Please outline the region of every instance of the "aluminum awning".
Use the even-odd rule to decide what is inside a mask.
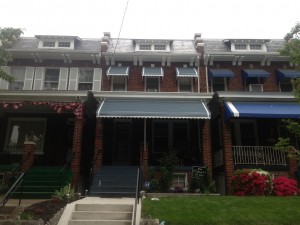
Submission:
[[[121,99],[107,99],[102,102],[97,111],[97,117],[104,118],[152,118],[175,119],[210,119],[210,113],[206,105],[203,101],[199,100],[179,100],[157,99],[131,99],[127,100]]]
[[[176,76],[179,77],[194,77],[198,78],[198,73],[196,69],[192,67],[176,67]]]

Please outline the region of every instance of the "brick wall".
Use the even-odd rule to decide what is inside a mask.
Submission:
[[[102,167],[103,163],[103,127],[101,119],[97,119],[96,122],[95,139],[94,156],[93,163],[94,161],[93,170],[93,174],[95,174],[97,170],[98,170]]]
[[[210,120],[205,120],[202,129],[202,142],[203,148],[202,146],[203,154],[203,162],[206,167],[207,165],[209,177],[210,180],[212,177],[212,160],[211,143],[211,137],[210,128],[211,128],[210,124]]]
[[[28,171],[30,169],[34,162],[35,150],[36,143],[28,141],[29,142],[25,142],[23,148],[23,153],[22,160],[21,171],[24,172]]]

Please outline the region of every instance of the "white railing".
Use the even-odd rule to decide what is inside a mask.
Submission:
[[[283,151],[277,150],[274,147],[270,146],[233,146],[234,163],[237,164],[245,164],[266,165],[282,165],[286,166],[287,164],[286,155]]]

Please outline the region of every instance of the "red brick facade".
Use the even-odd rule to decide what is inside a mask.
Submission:
[[[30,169],[34,162],[35,150],[36,143],[28,141],[24,143],[23,150],[23,156],[22,160],[21,171],[24,172],[28,171]]]

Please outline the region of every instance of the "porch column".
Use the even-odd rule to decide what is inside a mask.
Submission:
[[[231,184],[234,171],[234,160],[233,156],[232,143],[231,128],[229,122],[225,122],[224,115],[224,109],[222,106],[221,114],[222,126],[223,146],[224,167],[225,173],[225,178],[226,194],[231,194],[232,189],[231,188]]]
[[[142,171],[144,180],[147,180],[148,178],[148,144],[141,143],[140,148],[140,168]]]
[[[296,178],[296,173],[298,169],[298,163],[296,159],[294,159],[290,158],[289,161],[289,173],[291,174],[289,174],[291,178]]]
[[[101,119],[97,119],[96,121],[95,136],[95,145],[94,149],[93,166],[93,175],[95,174],[97,170],[98,170],[102,167],[103,163],[103,127]]]
[[[74,187],[76,191],[78,188],[80,173],[80,167],[81,153],[82,141],[83,121],[83,116],[80,117],[82,118],[76,118],[74,127],[73,140],[72,153],[72,157],[71,170],[73,174],[72,181],[72,187]]]
[[[34,160],[35,151],[36,143],[31,141],[26,141],[25,143],[24,141],[23,152],[22,161],[21,170],[22,172],[26,172],[27,171],[32,167]]]
[[[204,123],[202,129],[202,145],[203,153],[202,151],[203,157],[203,162],[206,167],[207,165],[208,171],[208,177],[210,181],[212,178],[212,162],[211,143],[211,127],[210,120],[204,120]]]

